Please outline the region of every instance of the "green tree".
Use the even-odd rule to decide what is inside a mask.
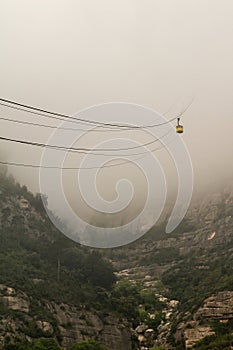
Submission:
[[[71,349],[72,350],[107,350],[100,345],[100,344],[93,340],[88,340],[86,341],[85,341],[81,343],[74,344]]]
[[[50,338],[41,338],[37,340],[36,340],[34,344],[33,345],[32,349],[35,350],[62,350],[62,349],[59,345],[54,339]]]
[[[214,335],[206,337],[201,340],[194,345],[193,349],[202,350],[228,350],[232,349],[233,341],[233,335],[231,334],[225,334],[221,336],[217,335]]]
[[[86,277],[87,275],[88,282],[93,284],[94,285],[109,289],[113,286],[116,281],[116,277],[113,271],[113,268],[111,263],[105,259],[103,259],[100,253],[96,251],[92,251],[90,254],[86,255],[85,262],[84,260],[83,272]]]
[[[120,313],[126,315],[131,318],[135,320],[138,316],[139,318],[138,307],[139,303],[140,305],[141,299],[139,286],[132,283],[128,281],[122,280],[117,284],[112,292],[112,304],[115,310],[116,310]]]
[[[32,345],[24,342],[25,341],[19,341],[14,344],[10,344],[12,343],[6,344],[3,348],[3,350],[32,350]]]

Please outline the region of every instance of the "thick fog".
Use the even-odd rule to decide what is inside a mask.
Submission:
[[[102,0],[50,0],[30,1],[2,0],[0,6],[0,31],[1,53],[0,57],[1,97],[70,115],[93,105],[110,102],[128,102],[146,106],[162,114],[167,112],[166,118],[173,118],[187,106],[193,98],[193,102],[181,118],[186,132],[181,136],[189,150],[194,168],[194,189],[195,193],[229,182],[233,172],[232,158],[233,154],[233,41],[232,0]],[[52,131],[51,129],[16,124],[0,120],[1,129],[0,136],[46,143]],[[13,162],[39,164],[42,150],[38,148],[0,141],[1,159]],[[13,173],[19,182],[26,185],[34,192],[39,191],[38,169],[9,167],[9,171]],[[1,106],[0,116],[59,126],[59,122],[42,119],[38,116],[11,110]],[[115,192],[115,179],[111,185],[112,178],[118,174],[120,179],[122,169],[113,168],[104,171],[108,172],[100,184],[104,196],[110,201]],[[166,159],[164,149],[161,162],[164,162],[170,189],[177,183],[174,165]],[[144,201],[145,184],[139,175],[135,184]],[[150,138],[138,133],[137,141],[147,142]],[[94,135],[84,142],[84,146],[91,145],[97,136]],[[127,175],[135,180],[135,170],[130,170],[127,166]],[[71,180],[66,185],[72,202]],[[76,145],[83,146],[82,140]]]

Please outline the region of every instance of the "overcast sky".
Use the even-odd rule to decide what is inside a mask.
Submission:
[[[193,163],[196,188],[203,188],[209,183],[224,179],[232,174],[233,138],[233,4],[233,0],[56,0],[0,0],[0,40],[1,44],[0,65],[0,92],[1,97],[72,115],[81,109],[97,104],[114,101],[130,102],[150,107],[162,113],[171,108],[167,116],[171,118],[183,109],[194,95],[194,101],[184,116],[182,122],[185,127],[184,139],[189,149]],[[51,132],[14,125],[0,120],[2,136],[15,137],[46,142]],[[41,152],[27,147],[10,145],[0,142],[2,156],[11,161],[39,162]],[[34,191],[38,191],[38,171],[18,168],[13,170],[19,181],[26,184]],[[18,112],[13,112],[1,107],[0,115],[21,119],[39,121],[37,117]]]

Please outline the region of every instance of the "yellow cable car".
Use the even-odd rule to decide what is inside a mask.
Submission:
[[[183,126],[179,124],[180,118],[177,118],[177,122],[176,131],[178,133],[183,133]]]

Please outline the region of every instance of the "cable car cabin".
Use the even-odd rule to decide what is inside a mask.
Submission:
[[[177,125],[176,128],[176,132],[179,133],[183,133],[183,126],[181,125]]]
[[[177,122],[176,131],[178,133],[183,133],[183,126],[179,124],[180,118],[177,118]]]

